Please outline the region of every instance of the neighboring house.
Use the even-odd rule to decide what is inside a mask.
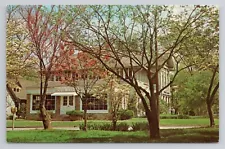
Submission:
[[[15,105],[12,99],[8,93],[7,91],[6,100],[6,117],[8,117],[12,115],[11,110],[12,107],[15,107]]]
[[[53,119],[59,120],[63,120],[66,116],[66,111],[77,110],[82,110],[83,108],[82,102],[77,95],[73,88],[65,85],[61,83],[59,76],[52,76],[48,84],[48,86],[45,106],[47,110],[51,112]],[[26,119],[38,119],[39,113],[39,107],[40,99],[39,95],[40,91],[40,83],[37,81],[32,81],[20,80],[22,88],[14,90],[16,94],[26,105]],[[92,115],[108,115],[110,108],[109,102],[105,100],[105,101],[101,100],[101,101],[93,97],[91,97],[88,102],[89,102],[88,107],[87,113],[92,113]],[[163,66],[158,75],[159,79],[159,89],[163,88],[164,86],[168,84],[170,80],[169,73],[173,67],[173,62],[170,58],[167,63]],[[136,73],[136,77],[140,85],[148,90],[148,81],[144,71],[141,70]],[[170,87],[167,87],[160,95],[160,99],[164,100],[168,103],[170,103]],[[122,102],[121,108],[125,109],[127,108],[128,100],[124,98]],[[117,68],[117,71],[123,75],[124,73],[121,68]],[[132,73],[132,71],[128,66],[126,70],[128,73]],[[140,110],[136,110],[139,112],[138,115],[142,115],[145,113]],[[101,78],[97,83],[101,83]],[[140,102],[140,99],[137,99],[137,102]],[[154,73],[154,68],[151,72]],[[159,65],[161,68],[160,62]],[[138,66],[135,67],[138,68]]]

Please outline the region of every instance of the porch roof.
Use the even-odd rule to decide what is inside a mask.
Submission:
[[[76,96],[78,94],[75,92],[55,92],[50,95],[52,96]]]

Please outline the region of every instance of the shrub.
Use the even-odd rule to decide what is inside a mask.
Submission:
[[[129,125],[126,123],[123,122],[116,125],[116,131],[128,131]]]
[[[67,111],[66,114],[72,116],[81,116],[82,118],[83,114],[83,111],[74,110],[72,111]]]
[[[160,119],[190,119],[191,117],[187,115],[160,115]]]
[[[146,122],[141,122],[137,123],[132,123],[132,125],[133,131],[138,131],[149,130],[149,124]]]
[[[109,123],[91,123],[87,124],[87,129],[90,130],[107,130],[105,131],[109,130],[108,131],[111,130],[112,130],[112,125]],[[83,123],[79,125],[80,130],[84,130],[84,124]]]
[[[178,115],[178,117],[176,118],[181,119],[190,119],[190,116],[186,115]]]
[[[111,128],[113,128],[111,123],[91,123],[87,124],[87,129],[90,130],[101,130],[110,131],[114,130]],[[128,131],[129,125],[127,123],[123,122],[124,123],[118,123],[116,127],[116,131]],[[84,125],[83,123],[79,125],[80,130],[84,130]]]
[[[100,113],[102,114],[94,113],[87,113],[87,119],[90,120],[109,120],[110,118],[110,114],[106,113]]]
[[[130,119],[134,116],[134,112],[131,110],[121,110],[119,111],[118,112],[118,116],[120,120],[125,120]]]
[[[160,115],[160,119],[177,119],[178,117],[178,115]]]
[[[74,110],[72,111],[67,111],[66,114],[69,115],[71,121],[81,120],[83,117],[83,111],[80,111]]]

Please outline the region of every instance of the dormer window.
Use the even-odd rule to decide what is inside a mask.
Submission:
[[[19,93],[20,92],[20,88],[16,87],[17,88],[13,88],[13,91]]]

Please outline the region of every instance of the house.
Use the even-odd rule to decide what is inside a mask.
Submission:
[[[6,116],[7,118],[12,115],[11,108],[14,107],[15,107],[15,105],[12,99],[8,93],[7,91],[6,100]]]
[[[55,76],[53,75],[49,81],[48,86],[45,106],[47,110],[51,113],[53,120],[68,120],[65,112],[73,110],[82,110],[84,106],[80,98],[79,98],[74,90],[74,88],[61,83],[59,76]],[[25,101],[26,105],[26,119],[38,119],[39,115],[39,107],[40,99],[39,95],[40,91],[40,84],[38,81],[34,81],[20,80],[22,88],[14,90],[17,96]],[[87,101],[92,103],[88,105],[87,113],[89,113],[93,116],[97,117],[101,117],[108,116],[110,108],[109,102],[105,100],[100,102],[98,98],[92,97]],[[170,58],[167,63],[162,67],[158,74],[159,85],[159,89],[163,88],[170,80],[169,73],[173,68],[173,62]],[[144,71],[140,69],[135,75],[138,81],[139,85],[140,85],[148,90],[148,81]],[[160,99],[164,100],[169,104],[171,95],[170,91],[170,87],[167,87],[160,95]],[[127,109],[128,100],[124,98],[121,106],[123,109]],[[122,68],[121,70],[118,66],[117,70],[121,75],[125,75]],[[128,66],[126,69],[128,75],[133,72]],[[143,111],[138,110],[140,115],[144,114]],[[136,100],[140,103],[140,98]],[[154,67],[151,72],[154,73]],[[128,61],[125,58],[124,62]],[[98,82],[101,83],[101,78]],[[161,66],[161,63],[158,64]]]

